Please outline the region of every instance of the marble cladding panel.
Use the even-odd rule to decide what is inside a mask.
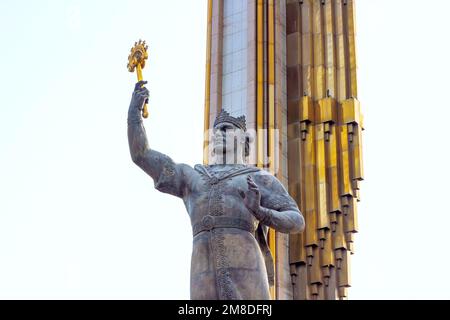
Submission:
[[[223,63],[222,84],[222,107],[234,116],[247,115],[247,30],[247,15],[247,1],[239,0],[224,0],[223,15],[223,40],[222,59]]]

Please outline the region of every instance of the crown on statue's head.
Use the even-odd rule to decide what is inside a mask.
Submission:
[[[233,117],[225,110],[223,108],[216,118],[214,123],[214,127],[218,124],[225,122],[231,123],[237,127],[244,131],[246,131],[246,120],[244,115],[237,117]]]

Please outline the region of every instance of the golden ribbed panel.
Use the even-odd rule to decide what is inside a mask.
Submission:
[[[359,101],[353,98],[343,101],[342,105],[343,113],[343,117],[342,121],[346,124],[351,131],[349,134],[349,140],[351,152],[352,168],[352,180],[363,180],[362,148],[361,139],[361,129],[362,117],[360,109],[360,105]]]
[[[321,272],[320,257],[318,247],[319,242],[318,225],[317,195],[316,182],[317,167],[316,166],[316,129],[314,125],[316,113],[312,99],[304,96],[301,100],[301,123],[302,147],[301,151],[302,155],[302,169],[303,185],[308,185],[310,188],[304,188],[305,199],[304,197],[305,208],[304,213],[306,225],[305,234],[305,242],[310,295],[311,299],[319,299],[322,280]]]
[[[342,101],[342,123],[345,124],[356,123],[360,123],[361,121],[360,103],[359,102],[356,98],[352,98]]]
[[[311,186],[305,190],[305,212],[304,212],[307,225],[306,232],[306,246],[318,245],[317,221],[316,206],[316,201],[315,174],[316,168],[314,138],[315,133],[312,127],[307,134],[303,144],[303,161],[304,179],[305,185]]]
[[[360,200],[360,192],[359,194],[360,186],[360,181],[363,180],[364,173],[363,172],[362,149],[362,130],[361,126],[357,124],[353,124],[353,131],[352,140],[350,144],[351,148],[352,158],[352,170],[353,168],[352,184],[353,192],[358,201]]]
[[[290,271],[292,276],[293,296],[293,300],[304,300],[309,299],[309,288],[307,279],[308,277],[308,272],[306,264],[290,264]]]
[[[299,94],[304,94],[309,96],[313,96],[313,79],[314,75],[313,64],[314,55],[313,50],[313,32],[312,19],[313,13],[312,0],[305,0],[301,6],[301,14],[302,36],[301,47],[302,69],[302,75],[298,76],[302,78],[302,90]]]
[[[360,182],[363,178],[362,141],[363,119],[357,97],[354,0],[311,0],[295,1],[287,0],[286,24],[288,137],[288,189],[305,216],[306,229],[303,234],[289,236],[289,247],[294,299],[324,299],[347,298],[350,284],[349,257],[353,251],[354,236],[357,231],[357,202],[359,198]],[[273,171],[274,139],[270,131],[280,119],[276,95],[280,90],[274,71],[274,61],[284,61],[278,46],[278,33],[274,32],[274,16],[281,0],[255,0],[256,20],[255,32],[256,48],[256,91],[257,165],[262,168],[267,155],[271,161],[268,169]],[[222,15],[208,17],[207,77],[218,77],[212,73],[214,56],[211,35],[216,25],[221,25]],[[220,107],[220,101],[214,106],[212,81],[206,78],[205,105],[205,128],[209,128],[211,118]],[[273,236],[268,237],[274,255]],[[215,2],[208,2],[208,12],[210,16],[211,6]],[[269,132],[265,135],[264,128],[268,128]],[[220,87],[221,76],[216,86]],[[218,38],[224,35],[219,31]],[[221,47],[218,40],[219,53]]]
[[[338,159],[339,155],[337,142],[338,142],[336,119],[330,125],[330,132],[327,143],[327,166],[328,172],[329,194],[329,204],[330,222],[333,231],[336,221],[336,214],[339,214],[341,211],[341,207],[339,189],[339,176]],[[332,108],[337,109],[336,103],[333,98],[333,104]]]
[[[308,128],[308,123],[312,121],[312,110],[305,109],[303,105],[311,104],[307,97],[304,97],[306,103],[303,103],[303,90],[302,55],[300,54],[302,46],[302,32],[300,7],[297,1],[288,0],[286,10],[287,19],[286,25],[287,77],[288,130],[287,134],[288,144],[288,178],[289,192],[296,201],[301,211],[306,213],[305,198],[305,190],[303,180],[302,151],[303,139],[306,135]],[[293,298],[297,300],[309,299],[309,291],[308,270],[305,246],[306,238],[306,232],[299,234],[291,234],[289,237],[289,256],[291,279],[293,290]]]
[[[332,269],[335,264],[334,259],[333,240],[330,236],[330,225],[333,224],[332,230],[335,230],[336,219],[329,215],[332,196],[332,191],[329,181],[333,178],[329,174],[329,167],[330,159],[329,145],[332,133],[337,117],[336,101],[332,98],[324,98],[317,101],[316,118],[316,127],[322,135],[323,140],[316,139],[317,143],[317,159],[318,175],[317,186],[319,191],[322,185],[326,186],[319,192],[319,218],[326,221],[326,225],[318,230],[321,243],[320,247],[322,272],[323,282],[325,286],[324,291],[324,298],[335,295],[330,292],[329,281],[333,271]],[[331,158],[332,162],[336,157],[335,156]],[[320,197],[322,197],[322,201],[320,201]],[[324,202],[323,206],[321,202]]]
[[[359,196],[359,184],[363,177],[361,133],[363,126],[356,88],[356,54],[354,48],[354,1],[334,0],[306,0],[297,2],[300,22],[294,13],[287,19],[289,45],[287,52],[289,61],[288,84],[288,117],[289,124],[301,138],[300,147],[292,139],[289,145],[289,190],[294,193],[301,209],[305,217],[306,229],[303,243],[300,236],[291,237],[290,246],[300,246],[290,249],[292,266],[291,271],[296,280],[294,297],[312,299],[344,299],[348,297],[348,288],[350,284],[350,255],[353,251],[354,235],[357,231],[357,203]],[[307,292],[303,294],[298,291],[305,285],[300,279],[300,270],[306,270],[308,278]],[[289,34],[301,33],[301,41],[296,42]],[[302,108],[299,111],[293,107],[296,98]],[[294,164],[299,157],[301,162],[300,173]],[[302,66],[294,70],[292,64],[299,60]],[[293,88],[305,96],[297,98]],[[300,30],[291,26],[301,26]],[[292,10],[293,2],[289,1]],[[295,49],[296,44],[300,47]]]
[[[324,17],[325,49],[325,56],[326,78],[326,87],[329,92],[331,96],[335,96],[336,88],[336,66],[334,32],[335,29],[334,24],[334,1],[330,0],[326,0],[325,4],[324,13]]]
[[[312,256],[311,263],[309,266],[310,283],[310,287],[312,299],[323,299],[323,293],[322,286],[323,280],[322,275],[322,271],[320,263],[320,256],[318,247],[308,247],[312,249]]]
[[[354,0],[348,0],[346,5],[346,9],[347,35],[348,46],[349,66],[349,71],[350,97],[357,97],[357,62],[356,58],[355,31],[356,24],[355,21],[355,15]]]
[[[328,267],[333,266],[335,265],[333,247],[332,240],[329,235],[330,231],[331,230],[326,230],[327,236],[326,234],[326,239],[323,244],[323,247],[321,247],[321,266],[324,267]]]
[[[362,150],[361,135],[362,127],[361,129],[362,118],[359,101],[355,98],[351,98],[342,102],[342,126],[346,126],[348,131],[347,133],[348,137],[349,159],[352,193],[359,201],[359,188],[360,182],[363,178]]]
[[[304,185],[310,186],[309,188],[305,188],[305,212],[304,212],[306,223],[306,246],[318,246],[317,219],[316,186],[315,176],[316,174],[315,137],[315,133],[314,126],[311,124],[314,119],[314,109],[312,100],[308,97],[303,97],[301,106],[302,108],[301,128],[302,132],[302,155],[302,173]],[[313,251],[307,252],[307,257],[311,257]]]
[[[301,151],[300,123],[296,122],[288,125],[288,148],[289,152],[288,163],[288,171],[292,179],[289,179],[289,186],[288,190],[290,194],[297,203],[301,211],[305,213],[305,202],[301,199],[303,198],[302,194],[303,190],[301,182],[301,166],[300,168]],[[305,250],[302,250],[304,243],[304,233],[301,234],[290,235],[290,263],[306,263],[306,254]]]
[[[320,248],[320,252],[322,272],[322,276],[325,293],[324,299],[329,299],[330,296],[336,295],[330,292],[336,286],[332,282],[330,287],[330,280],[335,280],[332,277],[335,267],[335,260],[334,251],[332,245],[332,238],[329,234],[326,235],[326,239],[323,243],[323,248]],[[330,230],[326,230],[327,233],[330,233]]]
[[[352,145],[353,165],[353,179],[359,180],[363,180],[364,174],[362,156],[362,132],[361,126],[357,124],[353,126],[353,136],[351,144]]]
[[[344,124],[339,126],[340,134],[340,158],[341,180],[341,196],[345,197],[348,196],[352,196],[351,181],[350,172],[349,153],[348,130],[348,125],[344,123]]]
[[[314,88],[313,95],[314,99],[320,99],[324,97],[326,92],[325,85],[325,69],[324,58],[325,54],[324,49],[323,29],[322,16],[322,6],[321,1],[313,1],[313,14],[312,18],[313,22],[313,41],[314,77]]]
[[[337,117],[334,99],[330,98],[319,99],[316,105],[316,153],[317,177],[318,221],[319,237],[321,242],[325,241],[327,233],[323,229],[330,230],[330,220],[328,207],[329,191],[327,177],[327,161],[326,157],[327,153],[327,145],[330,137],[331,127]]]
[[[358,226],[357,203],[357,198],[351,198],[348,209],[348,213],[344,216],[344,229],[346,236],[346,245],[348,249],[351,253],[354,253],[354,244],[353,246],[354,238],[354,233],[358,233]]]
[[[342,249],[346,249],[345,226],[344,228],[344,214],[337,214],[336,217],[337,222],[335,231],[333,233],[333,246],[335,250]]]
[[[335,0],[335,4],[334,8],[335,14],[335,40],[336,56],[337,78],[337,92],[336,97],[339,102],[347,98],[347,92],[346,53],[346,48],[345,46],[346,42],[344,30],[343,4],[343,0]]]
[[[336,267],[324,267],[323,270],[324,280],[327,280],[324,284],[325,298],[323,299],[330,300],[335,300],[338,298],[337,285],[338,285],[337,280],[337,276]]]
[[[275,20],[274,11],[274,0],[268,0],[268,80],[269,86],[274,85],[275,75],[275,51],[274,44],[275,40],[274,37],[275,27],[274,18]],[[270,96],[270,91],[269,94]]]
[[[351,286],[350,273],[349,252],[346,250],[341,250],[342,256],[342,262],[340,268],[337,268],[338,291],[338,295],[340,299],[344,299],[348,297],[348,295],[347,288]]]
[[[275,159],[275,91],[275,69],[274,46],[274,30],[275,26],[274,21],[274,5],[273,0],[268,0],[268,59],[267,63],[268,67],[268,146],[269,166],[269,170],[273,175],[275,169],[274,165]]]
[[[314,108],[312,99],[308,96],[304,96],[300,98],[299,102],[301,110],[300,111],[300,122],[305,125],[303,126],[302,124],[301,128],[305,127],[307,129],[300,129],[303,131],[307,132],[310,128],[309,124],[314,124],[315,120],[314,115]],[[303,139],[304,135],[302,135]]]
[[[327,191],[326,172],[325,149],[325,139],[324,126],[326,126],[322,123],[315,126],[316,134],[315,141],[316,139],[316,164],[317,170],[316,174],[317,198],[317,210],[318,216],[317,229],[329,229],[329,223],[327,205]],[[319,233],[321,242],[326,239],[325,234],[327,233],[323,232]]]

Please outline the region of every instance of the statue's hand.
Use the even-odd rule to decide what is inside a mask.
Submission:
[[[143,108],[144,103],[148,102],[149,93],[148,89],[144,86],[147,82],[148,81],[140,81],[136,83],[135,88],[132,95],[132,99],[130,105],[130,112],[132,109],[135,110],[141,111]]]
[[[250,212],[255,215],[255,217],[259,219],[258,215],[260,211],[261,194],[260,193],[259,188],[253,180],[249,174],[247,177],[248,190],[245,192],[239,189],[239,193],[243,199],[245,205]]]

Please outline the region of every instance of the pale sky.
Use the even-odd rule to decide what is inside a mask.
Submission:
[[[182,201],[154,190],[152,179],[131,162],[126,135],[126,116],[135,78],[126,68],[128,54],[133,42],[141,38],[149,43],[149,60],[143,73],[150,91],[149,116],[145,123],[151,147],[169,155],[176,161],[193,165],[202,161],[202,150],[206,25],[206,0],[176,1],[0,1],[0,299],[188,299],[192,229]],[[349,299],[450,299],[448,276],[450,211],[447,199],[450,163],[448,121],[450,117],[450,104],[446,96],[450,82],[449,2],[445,0],[422,1],[416,0],[356,0],[358,75],[359,95],[365,118],[364,146],[365,180],[362,185],[359,218],[360,233],[356,235],[356,253],[352,259],[352,286]]]

